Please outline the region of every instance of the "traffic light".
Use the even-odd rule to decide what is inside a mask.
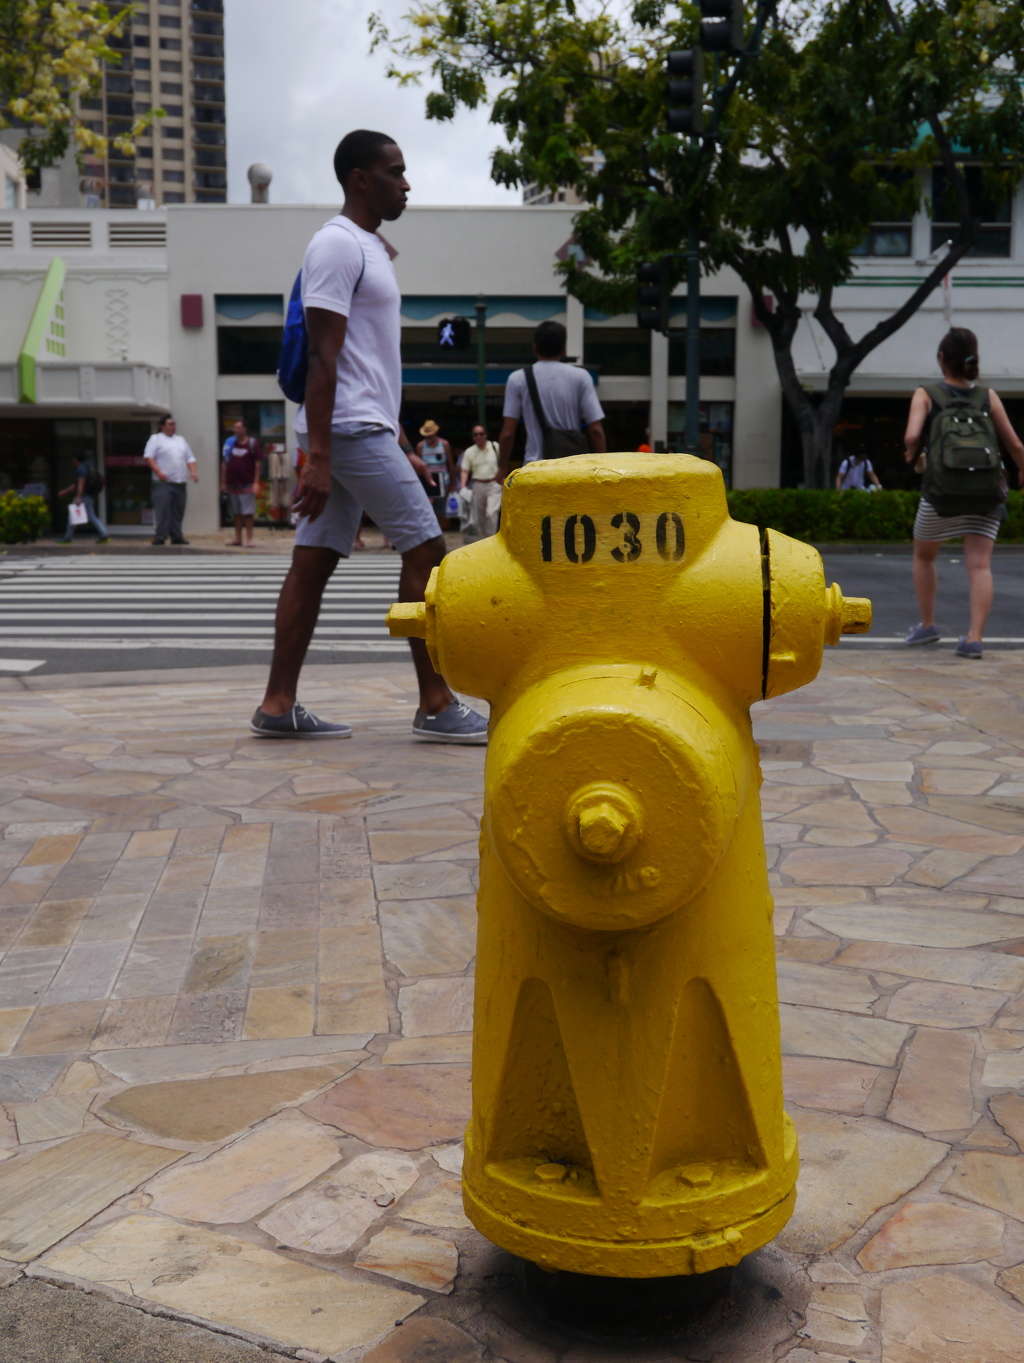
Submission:
[[[471,323],[465,318],[460,316],[449,318],[442,318],[437,324],[437,343],[439,348],[443,350],[464,350],[470,348],[472,341]]]
[[[637,314],[638,325],[641,329],[666,332],[669,327],[669,313],[671,286],[665,261],[640,263],[637,268],[638,293],[639,303]]]
[[[744,0],[699,0],[701,15],[700,47],[707,52],[741,52],[744,46]]]
[[[667,116],[668,131],[672,133],[695,134],[701,131],[703,118],[702,55],[700,48],[671,51],[666,58],[668,111]]]

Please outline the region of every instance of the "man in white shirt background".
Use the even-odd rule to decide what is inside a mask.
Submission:
[[[195,457],[183,437],[176,434],[176,423],[172,415],[168,414],[161,420],[158,432],[150,437],[145,447],[144,458],[153,475],[152,496],[155,526],[153,545],[163,545],[169,536],[171,544],[185,545],[189,542],[182,535],[182,522],[187,502],[187,479],[197,484],[198,478]]]
[[[565,363],[566,329],[562,324],[548,319],[535,329],[533,350],[537,361],[531,366],[546,426],[557,433],[585,430],[591,454],[606,452],[602,409],[590,374],[583,368]],[[502,483],[507,476],[518,423],[524,420],[526,428],[525,463],[544,458],[544,431],[530,394],[525,370],[521,369],[511,374],[506,384],[502,427],[499,437],[500,464],[498,475]]]
[[[422,459],[411,453],[399,423],[401,400],[401,297],[391,258],[377,231],[382,221],[395,221],[404,210],[409,189],[402,152],[391,137],[367,129],[348,133],[335,150],[334,169],[345,196],[344,208],[315,233],[302,260],[301,292],[308,343],[308,369],[304,397],[294,423],[299,445],[306,453],[294,501],[299,520],[291,565],[281,591],[276,615],[274,653],[264,698],[249,725],[259,738],[348,738],[351,726],[315,717],[296,699],[300,671],[317,622],[323,592],[340,559],[350,556],[364,509],[402,557],[399,600],[422,601],[430,572],[442,559],[447,547],[420,475],[433,481]],[[420,695],[412,731],[417,738],[449,743],[486,743],[487,720],[457,699],[432,666],[423,639],[409,639]]]
[[[478,537],[488,537],[496,533],[501,502],[501,483],[497,480],[498,464],[498,450],[495,444],[487,438],[486,428],[478,424],[472,431],[473,442],[463,453],[460,464],[461,488],[465,489],[471,476],[473,480],[472,495],[472,518]]]

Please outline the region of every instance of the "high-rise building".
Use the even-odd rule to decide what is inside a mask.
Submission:
[[[85,157],[82,185],[86,206],[111,208],[198,202],[224,203],[227,197],[226,133],[223,0],[141,0],[122,37],[110,43],[121,55],[121,63],[105,69],[102,90],[93,98],[80,101],[83,120],[108,138],[107,158]],[[163,108],[164,114],[137,143],[135,157],[123,155],[114,144],[115,137],[130,130],[133,118],[153,108]]]

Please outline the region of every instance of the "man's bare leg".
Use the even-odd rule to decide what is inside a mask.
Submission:
[[[336,551],[320,547],[299,547],[294,548],[291,566],[282,587],[276,611],[274,652],[265,696],[260,707],[266,715],[278,716],[286,713],[295,705],[299,676],[318,618],[323,592],[340,558]]]
[[[417,602],[423,600],[428,579],[433,568],[439,565],[446,553],[446,544],[443,536],[438,536],[402,554],[402,567],[399,585],[399,601],[404,602]],[[435,715],[447,709],[454,699],[454,695],[444,680],[432,667],[424,640],[411,638],[409,642],[416,671],[420,694],[419,708],[427,715]]]

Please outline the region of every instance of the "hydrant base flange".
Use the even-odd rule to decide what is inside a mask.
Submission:
[[[723,1230],[695,1234],[672,1240],[615,1242],[568,1237],[553,1237],[548,1230],[540,1232],[495,1212],[478,1198],[471,1187],[464,1184],[463,1198],[466,1215],[487,1239],[512,1253],[551,1271],[559,1270],[598,1276],[626,1278],[656,1278],[707,1272],[735,1264],[772,1240],[790,1220],[796,1200],[795,1186],[781,1201],[760,1215]]]

